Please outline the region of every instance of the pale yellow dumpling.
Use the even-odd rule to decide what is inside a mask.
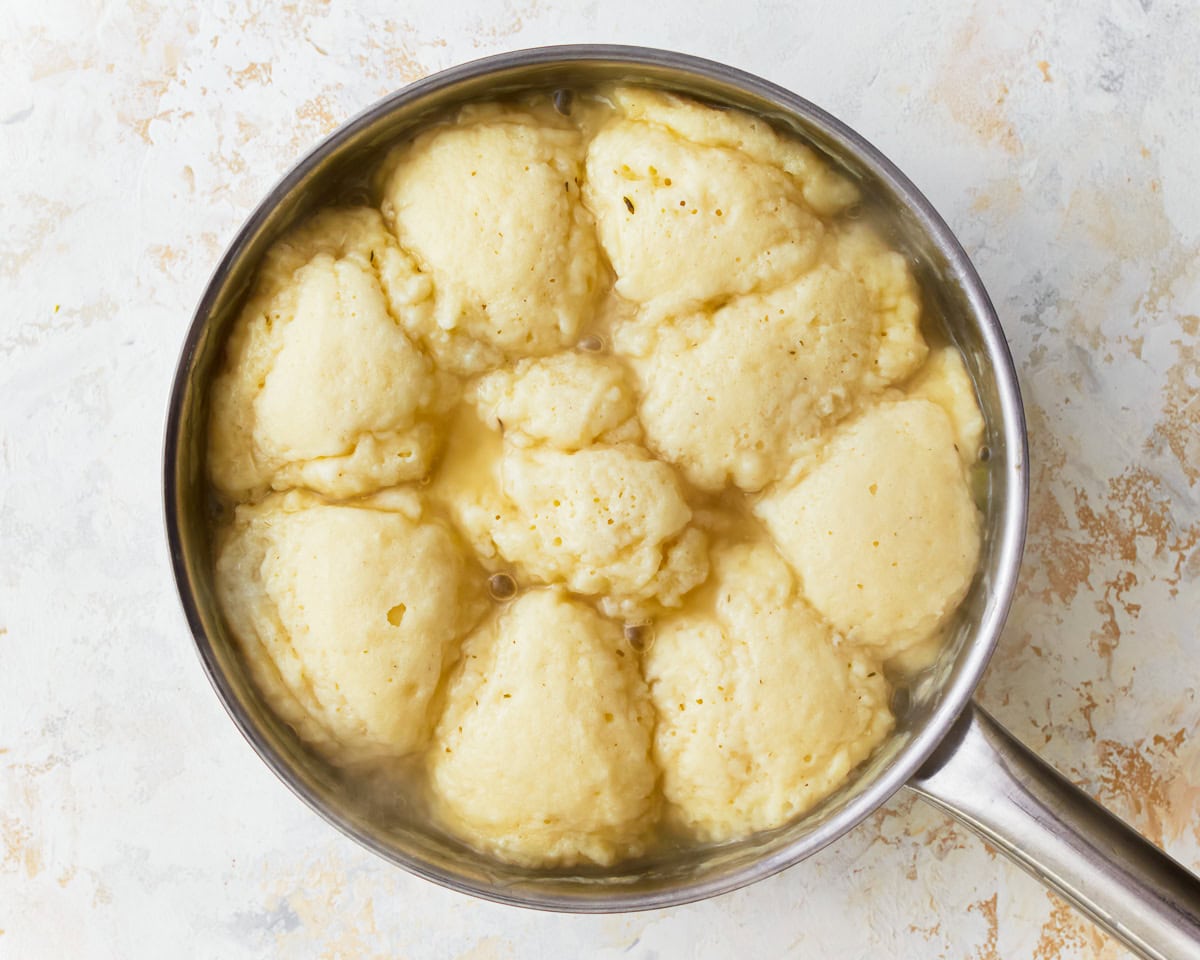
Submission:
[[[555,588],[527,592],[482,625],[464,644],[461,662],[449,684],[443,713],[428,756],[435,814],[459,836],[503,860],[533,866],[611,863],[644,850],[657,812],[656,771],[649,754],[653,715],[634,655],[617,626]]]
[[[805,596],[848,640],[876,651],[885,659],[934,637],[960,604],[974,576],[980,548],[980,515],[971,495],[951,419],[942,407],[924,399],[908,399],[880,404],[837,431],[824,451],[822,462],[795,483],[769,490],[754,508],[799,576]]]
[[[336,498],[355,496],[424,475],[439,447],[435,421],[446,401],[446,385],[395,319],[396,314],[422,312],[428,290],[413,275],[376,211],[350,210],[325,213],[277,244],[269,255],[256,292],[243,310],[226,348],[226,366],[213,385],[209,440],[209,473],[220,492],[236,498],[259,496],[266,490],[305,487]]]
[[[595,239],[591,216],[580,202],[583,143],[578,129],[519,109],[473,107],[463,111],[454,125],[437,125],[400,148],[389,159],[382,211],[403,247],[415,257],[434,287],[434,311],[417,317],[418,325],[408,327],[444,367],[457,372],[478,372],[508,357],[544,355],[571,344],[589,317],[607,275]]]
[[[437,521],[424,517],[415,495],[394,492],[355,506],[328,505],[310,494],[291,492],[238,508],[233,522],[220,541],[216,571],[217,592],[226,617],[268,702],[304,739],[337,761],[350,762],[403,756],[424,747],[433,724],[427,710],[445,668],[456,657],[458,641],[483,611],[483,574],[473,573],[451,533]]]
[[[445,507],[488,567],[513,570],[523,581],[564,585],[574,592],[597,598],[603,612],[615,616],[641,616],[659,605],[674,606],[707,575],[706,537],[690,523],[692,512],[674,469],[633,442],[582,441],[601,427],[607,440],[637,433],[630,396],[613,363],[597,358],[552,358],[519,364],[515,370],[490,375],[478,386],[476,404],[485,417],[461,412],[452,427],[449,448],[430,489],[430,496]]]
[[[616,115],[589,143],[584,198],[595,215],[602,244],[616,272],[616,292],[647,307],[655,313],[701,306],[734,295],[770,290],[816,264],[825,227],[810,204],[808,177],[794,175],[824,169],[809,159],[810,150],[784,141],[762,121],[690,103],[671,96],[626,88],[615,92]],[[845,205],[830,194],[841,193],[849,203],[856,191],[844,182],[840,188],[823,191],[828,207]],[[790,171],[775,161],[793,160]]]
[[[563,583],[577,593],[596,595],[609,599],[655,600],[666,605],[678,605],[683,594],[702,580],[707,572],[704,536],[687,525],[692,515],[670,467],[649,457],[639,446],[594,447],[572,453],[546,449],[507,448],[500,467],[503,507],[490,535],[499,553],[531,578],[550,583]],[[620,609],[618,602],[610,606],[612,613]]]
[[[366,206],[325,207],[288,231],[267,250],[257,277],[253,296],[268,299],[290,286],[297,271],[318,256],[325,255],[337,260],[349,258],[365,262],[377,273],[381,285],[392,304],[412,310],[430,299],[432,286],[428,278],[422,276],[411,259],[401,250],[378,209]]]
[[[631,441],[640,437],[632,394],[620,364],[610,358],[570,353],[528,361],[484,377],[476,389],[476,404],[489,427],[504,436],[485,482],[477,470],[451,506],[486,555],[494,551],[527,578],[546,583],[563,583],[577,593],[599,596],[605,613],[632,615],[645,600],[673,606],[707,574],[704,535],[687,526],[692,515],[674,471]]]
[[[719,310],[663,319],[638,320],[617,330],[616,348],[628,356],[637,375],[641,397],[639,412],[650,450],[677,465],[693,484],[712,491],[730,484],[752,492],[791,471],[826,428],[891,383],[913,372],[925,356],[914,285],[901,258],[853,232],[833,240],[825,263],[769,294],[736,298]],[[850,272],[840,262],[851,258],[860,269]]]
[[[623,297],[663,309],[707,303],[717,297],[749,292],[788,279],[814,263],[823,227],[803,205],[798,191],[782,173],[731,151],[688,144],[662,129],[621,121],[598,135],[589,148],[585,198],[596,216],[600,237],[617,275],[615,288]]]
[[[487,425],[502,430],[506,441],[521,446],[544,444],[566,451],[578,450],[598,441],[604,443],[639,440],[642,434],[635,418],[636,400],[623,368],[615,359],[570,350],[553,356],[519,361],[515,366],[498,370],[482,378],[475,390],[476,405]]]
[[[857,178],[779,122],[644,87],[612,85],[475,102],[424,118],[369,173],[370,206],[326,208],[289,230],[268,250],[230,335],[209,397],[207,466],[220,508],[215,534],[215,591],[231,636],[265,705],[353,783],[385,788],[417,829],[485,866],[586,873],[643,856],[624,871],[814,818],[857,777],[872,777],[892,734],[891,689],[940,656],[979,563],[982,519],[973,497],[985,425],[962,352],[925,342],[918,268],[869,199],[860,210]]]
[[[681,96],[644,87],[622,86],[610,90],[609,98],[619,114],[631,120],[656,124],[689,141],[707,146],[738,150],[760,163],[778,168],[790,176],[798,186],[806,204],[821,217],[832,217],[859,200],[858,188],[833,168],[832,164],[810,147],[778,130],[762,118],[739,110],[715,108]]]
[[[714,549],[712,583],[703,591],[706,602],[661,619],[645,659],[645,673],[658,718],[654,742],[671,816],[702,840],[721,841],[778,826],[805,812],[843,783],[892,729],[888,686],[874,660],[835,645],[834,638],[798,594],[786,564],[768,542],[758,542]]]

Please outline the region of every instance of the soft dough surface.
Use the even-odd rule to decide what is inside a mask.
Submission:
[[[631,397],[619,365],[610,358],[565,354],[531,361],[486,376],[476,388],[476,406],[482,417],[459,417],[445,460],[430,492],[458,522],[471,545],[491,567],[511,567],[526,582],[562,584],[574,592],[599,598],[601,608],[607,615],[640,616],[660,605],[674,606],[708,574],[705,534],[689,524],[693,515],[674,469],[633,442],[606,442],[639,435]]]
[[[707,568],[703,534],[686,526],[692,515],[670,467],[649,457],[641,448],[628,445],[611,447],[594,446],[571,454],[551,449],[506,449],[500,470],[504,505],[491,535],[501,556],[517,564],[527,575],[547,583],[563,583],[577,593],[644,600],[653,598],[667,605],[678,605],[681,595],[704,578]]]
[[[887,676],[907,677],[937,657],[979,562],[981,518],[972,496],[985,429],[962,353],[924,342],[916,262],[877,230],[873,206],[860,202],[855,176],[767,120],[645,88],[613,86],[471,105],[434,117],[391,148],[369,183],[373,203],[320,211],[272,244],[230,337],[211,395],[207,467],[222,506],[216,545],[217,596],[263,697],[316,751],[425,810],[447,831],[494,858],[530,867],[570,867],[671,852],[676,841],[727,842],[799,818],[844,784],[893,729]]]
[[[649,753],[653,716],[633,652],[626,644],[619,627],[554,588],[527,592],[479,628],[464,644],[462,661],[448,687],[447,704],[428,757],[436,812],[459,836],[507,861],[533,865],[607,864],[642,851],[657,811],[655,788],[657,774]]]
[[[306,487],[333,497],[355,496],[418,477],[428,470],[438,444],[432,418],[440,401],[438,383],[429,359],[413,344],[393,316],[417,311],[428,291],[407,272],[410,267],[373,209],[327,211],[274,247],[260,278],[257,293],[245,307],[227,346],[226,367],[213,386],[209,458],[212,481],[227,497],[259,496],[266,488]]]
[[[645,672],[658,719],[654,752],[663,772],[663,792],[676,819],[702,839],[718,841],[777,826],[806,811],[837,787],[892,729],[887,683],[872,659],[835,647],[830,634],[798,595],[790,571],[768,542],[723,547],[713,551],[713,583],[704,591],[710,603],[662,620],[645,660]]]
[[[413,331],[444,367],[460,372],[476,372],[508,356],[544,355],[570,344],[589,317],[602,282],[607,283],[590,216],[579,200],[583,143],[578,130],[547,117],[516,110],[478,107],[465,110],[454,125],[434,127],[392,155],[382,211],[402,244],[433,279],[435,310],[419,316]]]
[[[704,489],[718,490],[730,483],[751,492],[787,473],[824,429],[889,384],[910,374],[923,361],[926,350],[919,328],[915,287],[902,258],[853,230],[830,243],[826,263],[769,294],[738,297],[718,310],[665,319],[643,317],[618,330],[616,347],[629,356],[639,380],[641,418],[651,450],[679,466],[689,481]]]
[[[904,391],[908,396],[926,399],[940,406],[949,417],[954,431],[956,445],[960,460],[968,468],[978,460],[984,436],[985,425],[975,397],[974,389],[961,356],[953,347],[942,347],[932,353],[918,372],[905,386]]]
[[[625,86],[611,90],[611,99],[618,112],[631,120],[656,124],[689,141],[707,146],[738,150],[760,163],[776,167],[785,172],[799,188],[805,202],[817,213],[825,217],[840,213],[860,198],[857,188],[814,150],[797,140],[783,135],[761,118],[736,110],[715,109],[683,97],[643,87]]]
[[[497,370],[483,378],[476,388],[477,405],[487,424],[503,430],[506,441],[522,446],[545,443],[561,450],[578,450],[598,440],[605,442],[640,439],[640,430],[635,419],[635,398],[620,364],[611,358],[570,351],[545,358],[521,360],[514,367]]]
[[[887,658],[932,637],[947,621],[967,591],[976,568],[980,546],[980,520],[955,443],[956,437],[949,414],[933,402],[917,398],[881,404],[839,430],[829,443],[822,462],[796,483],[769,490],[756,507],[782,552],[798,573],[806,597],[850,641],[873,648]]]
[[[358,507],[328,505],[309,494],[295,492],[271,496],[258,505],[240,507],[218,550],[217,587],[223,609],[260,686],[275,710],[296,728],[301,737],[341,762],[402,756],[424,747],[432,724],[427,710],[446,665],[454,659],[457,641],[482,613],[482,575],[469,576],[466,560],[451,535],[439,522],[423,519],[415,497],[391,494]]]
[[[655,313],[773,287],[815,264],[825,228],[813,209],[837,209],[854,199],[854,188],[829,173],[805,147],[782,140],[767,124],[740,114],[703,108],[663,94],[621,88],[613,95],[618,114],[589,143],[584,196],[596,219],[601,241],[617,275],[616,290],[624,297],[653,307]]]

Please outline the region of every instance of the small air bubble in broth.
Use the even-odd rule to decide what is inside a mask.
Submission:
[[[491,576],[488,580],[488,590],[492,598],[499,601],[505,601],[511,599],[517,593],[517,586],[512,576],[506,573],[498,573]]]
[[[584,352],[595,353],[600,353],[604,351],[606,346],[605,341],[600,336],[594,335],[588,335],[581,339],[578,344],[578,348]]]
[[[572,112],[574,96],[573,90],[565,89],[560,89],[555,91],[553,98],[553,104],[556,111],[563,116],[569,116]]]
[[[653,628],[651,623],[647,622],[640,623],[627,623],[624,627],[624,636],[632,648],[639,653],[647,650],[653,641]]]

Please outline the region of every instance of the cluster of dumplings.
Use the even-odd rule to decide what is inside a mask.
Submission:
[[[228,508],[217,532],[216,578],[221,606],[263,696],[302,739],[339,766],[373,771],[404,764],[440,827],[495,858],[532,867],[610,864],[647,853],[665,832],[703,842],[728,841],[790,821],[836,790],[893,729],[888,676],[930,657],[975,575],[981,520],[968,483],[984,430],[970,381],[954,349],[930,349],[920,331],[920,295],[905,260],[857,216],[858,190],[808,147],[757,118],[641,88],[466,106],[395,148],[377,175],[379,205],[323,209],[268,251],[212,389],[208,463],[212,484]]]

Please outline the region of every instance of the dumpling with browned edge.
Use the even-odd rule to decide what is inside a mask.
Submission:
[[[935,637],[961,603],[975,574],[980,549],[981,520],[956,443],[955,423],[943,407],[923,398],[885,402],[838,429],[823,452],[821,462],[795,482],[769,490],[754,508],[797,573],[805,596],[845,638],[887,659]]]
[[[650,756],[653,715],[635,657],[617,626],[556,588],[526,592],[478,628],[463,644],[462,659],[448,685],[445,706],[428,757],[434,814],[472,845],[507,861],[530,866],[563,866],[590,862],[607,865],[645,850],[657,813],[656,770]]]
[[[549,354],[574,342],[608,277],[596,241],[590,214],[579,201],[583,149],[581,133],[547,107],[543,111],[478,105],[465,108],[452,125],[435,126],[395,150],[385,165],[382,211],[403,247],[412,254],[433,283],[435,309],[408,328],[431,351],[440,365],[456,372],[478,372],[509,357]]]
[[[214,485],[229,498],[254,499],[269,489],[308,488],[335,498],[356,496],[425,475],[437,449],[436,419],[449,396],[427,357],[413,343],[396,318],[424,311],[428,290],[384,226],[378,211],[363,208],[325,211],[277,243],[268,254],[253,297],[244,308],[227,342],[225,367],[212,386],[208,465]]]
[[[221,535],[216,566],[216,588],[222,609],[266,701],[307,741],[336,762],[346,763],[404,756],[425,746],[433,723],[427,712],[444,670],[457,654],[457,642],[484,612],[483,575],[471,569],[453,535],[440,521],[424,516],[418,499],[409,491],[392,491],[352,506],[326,504],[314,495],[298,492],[271,496],[259,504],[238,507],[231,525]]]
[[[888,685],[870,657],[835,646],[832,635],[798,594],[790,570],[768,542],[722,546],[714,550],[712,582],[704,590],[705,603],[694,603],[687,611],[662,618],[645,657],[645,673],[657,715],[654,755],[663,772],[663,791],[676,821],[703,840],[723,841],[781,825],[807,811],[840,786],[892,729]]]

